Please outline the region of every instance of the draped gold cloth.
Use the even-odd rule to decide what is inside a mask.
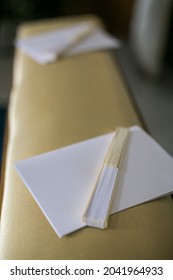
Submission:
[[[51,64],[42,66],[38,64],[18,49],[15,54],[13,80],[13,84],[9,107],[9,134],[8,138],[3,198],[1,216],[0,239],[0,253],[1,259],[171,259],[173,255],[173,204],[169,196],[135,207],[111,216],[108,229],[104,230],[85,228],[63,238],[58,237],[14,169],[13,162],[58,148],[99,135],[113,131],[117,125],[121,126],[140,125],[140,121],[135,111],[117,63],[107,51],[90,53],[67,58]],[[25,37],[41,32],[56,29],[84,18],[65,19],[41,21],[25,24],[19,28],[18,36]],[[99,25],[99,20],[94,17],[89,17]]]

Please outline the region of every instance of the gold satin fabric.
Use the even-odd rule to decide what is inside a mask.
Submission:
[[[9,107],[9,132],[5,173],[5,179],[1,218],[0,239],[0,253],[1,259],[171,259],[173,255],[173,206],[170,196],[132,208],[111,216],[108,229],[104,230],[85,228],[63,238],[58,237],[14,169],[13,162],[65,146],[70,144],[113,131],[117,125],[122,126],[141,124],[132,104],[116,61],[106,51],[84,54],[64,59],[55,63],[43,66],[39,65],[22,52],[17,50],[15,54],[13,84]],[[18,36],[25,37],[44,31],[60,28],[73,22],[85,19],[85,18],[41,21],[25,24],[19,28]],[[99,20],[94,17],[89,17],[99,25]]]

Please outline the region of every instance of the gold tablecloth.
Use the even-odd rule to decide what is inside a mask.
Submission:
[[[4,189],[1,218],[0,237],[0,253],[1,259],[171,259],[173,255],[173,205],[169,196],[135,207],[111,216],[108,229],[104,230],[85,228],[63,238],[58,237],[14,169],[13,162],[71,144],[92,137],[113,131],[117,125],[128,126],[136,124],[140,125],[139,119],[135,111],[120,72],[116,61],[105,51],[84,54],[64,59],[55,63],[43,66],[39,65],[21,51],[17,50],[15,55],[13,77],[13,84],[9,107],[9,131],[6,160]],[[24,37],[44,31],[62,27],[75,21],[81,20],[84,18],[75,18],[33,22],[25,24],[19,29],[18,36]],[[96,18],[90,18],[100,24]]]

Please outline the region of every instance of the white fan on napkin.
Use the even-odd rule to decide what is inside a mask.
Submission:
[[[83,215],[94,187],[95,183],[112,140],[114,133],[104,135],[78,143],[54,151],[16,162],[15,166],[19,174],[34,198],[42,210],[52,226],[60,237],[81,228],[87,226],[83,220]],[[139,127],[130,127],[128,141],[122,163],[117,186],[112,203],[110,215],[128,208],[165,195],[169,194],[173,192],[173,158],[162,149],[160,145]]]
[[[112,36],[102,29],[95,26],[91,21],[86,21],[86,22],[75,24],[69,27],[64,28],[50,32],[43,33],[38,35],[23,39],[18,39],[15,44],[19,48],[22,50],[36,61],[41,64],[45,64],[53,62],[62,56],[66,56],[75,55],[80,53],[93,51],[105,49],[116,48],[120,46],[120,41]]]

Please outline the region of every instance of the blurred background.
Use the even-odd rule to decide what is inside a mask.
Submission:
[[[2,154],[2,147],[5,123],[8,107],[9,96],[12,84],[12,76],[14,49],[13,44],[17,28],[22,22],[34,20],[72,16],[84,14],[96,14],[102,19],[108,31],[115,36],[121,39],[123,43],[121,48],[112,52],[118,60],[131,93],[136,102],[142,117],[151,135],[173,156],[173,0],[87,0],[52,0],[48,1],[44,0],[1,0],[0,5],[0,159]]]

